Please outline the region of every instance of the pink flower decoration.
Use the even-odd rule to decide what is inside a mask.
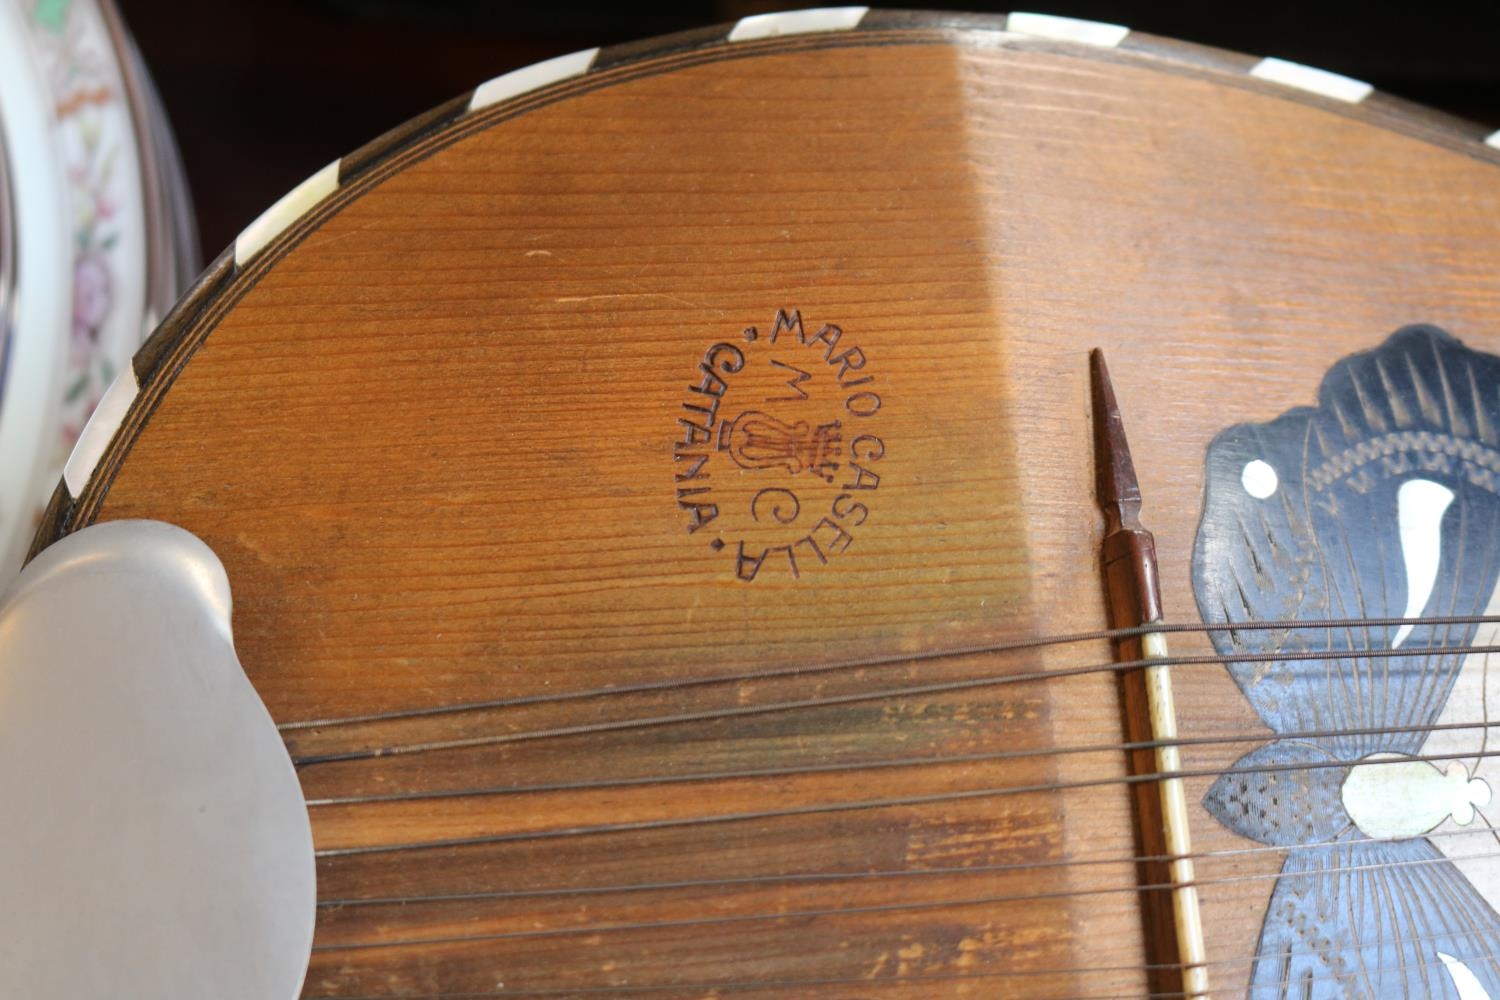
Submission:
[[[74,291],[72,332],[70,344],[70,356],[75,367],[85,365],[98,341],[99,329],[108,315],[112,300],[112,278],[107,261],[101,253],[89,252],[76,258],[74,270]]]

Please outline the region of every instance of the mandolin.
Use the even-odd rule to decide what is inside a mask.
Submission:
[[[33,553],[99,523],[146,518],[186,528],[221,560],[233,595],[234,648],[294,762],[311,821],[318,904],[304,998],[617,997],[708,998],[1500,997],[1500,843],[1490,722],[1500,558],[1500,154],[1478,129],[1408,106],[1340,76],[1065,19],[917,14],[847,8],[748,18],[733,26],[562,57],[496,79],[323,168],[261,217],[197,280],[105,397],[55,493]]]

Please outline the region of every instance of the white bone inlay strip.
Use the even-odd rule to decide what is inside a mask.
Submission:
[[[1007,15],[1006,30],[1015,33],[1060,40],[1101,47],[1116,47],[1128,36],[1130,28],[1124,26],[1060,16],[1023,12],[1015,12]]]
[[[1488,136],[1485,140],[1485,145],[1486,145],[1492,148],[1500,149],[1500,131],[1496,131]]]
[[[335,160],[291,190],[242,231],[235,243],[235,262],[238,267],[243,265],[312,207],[337,188],[340,160]]]
[[[131,365],[126,365],[103,395],[76,442],[64,467],[63,478],[71,497],[78,498],[89,481],[95,468],[139,391],[136,375]]]
[[[598,47],[560,56],[521,68],[487,81],[476,88],[469,104],[469,111],[475,111],[557,82],[584,74],[591,68],[599,52]]]
[[[1201,912],[1196,887],[1185,786],[1180,776],[1158,781],[1162,830],[1166,852],[1172,857],[1167,866],[1172,883],[1172,904],[1184,993],[1189,1000],[1208,1000],[1207,957]],[[1174,697],[1170,669],[1165,663],[1151,663],[1152,660],[1170,660],[1165,633],[1151,632],[1141,636],[1141,654],[1148,664],[1145,671],[1146,693],[1152,739],[1158,743],[1155,752],[1157,774],[1171,774],[1182,770]]]
[[[737,42],[800,34],[850,30],[857,27],[868,12],[869,7],[853,7],[821,8],[755,15],[742,18],[729,33],[728,41]]]
[[[1365,82],[1338,74],[1275,58],[1267,57],[1250,70],[1251,76],[1305,91],[1346,103],[1360,103],[1373,92],[1373,86]]]

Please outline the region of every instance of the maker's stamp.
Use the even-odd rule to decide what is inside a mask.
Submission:
[[[763,574],[783,573],[795,578],[847,552],[869,519],[887,449],[882,433],[882,389],[868,357],[852,335],[835,323],[810,324],[798,310],[781,309],[766,326],[746,326],[738,336],[710,345],[700,358],[677,413],[673,447],[674,489],[685,533],[727,557],[738,580],[753,581]]]

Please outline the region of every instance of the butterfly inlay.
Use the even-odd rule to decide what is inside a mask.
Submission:
[[[1249,985],[1251,997],[1500,997],[1500,867],[1493,859],[1499,839],[1483,814],[1499,769],[1487,757],[1489,686],[1487,656],[1461,650],[1496,643],[1493,626],[1431,623],[1427,619],[1496,613],[1500,563],[1500,358],[1476,352],[1434,326],[1403,327],[1376,350],[1346,358],[1326,373],[1315,406],[1295,409],[1266,424],[1240,424],[1221,433],[1208,449],[1205,508],[1193,557],[1193,583],[1201,614],[1209,624],[1374,618],[1401,621],[1387,626],[1223,630],[1212,634],[1219,653],[1239,657],[1227,669],[1274,736],[1242,758],[1209,789],[1203,804],[1222,824],[1245,837],[1287,850],[1263,923]]]

